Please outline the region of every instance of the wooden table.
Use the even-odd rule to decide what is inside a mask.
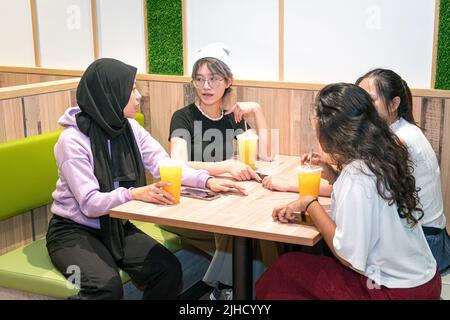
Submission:
[[[248,181],[239,183],[247,189],[249,195],[245,196],[235,193],[223,194],[220,198],[210,201],[181,197],[179,204],[169,206],[157,205],[140,201],[131,201],[116,207],[110,210],[110,216],[123,219],[138,220],[164,225],[224,234],[234,236],[233,247],[233,277],[234,299],[252,299],[252,239],[259,239],[310,246],[315,245],[322,237],[315,227],[297,224],[284,224],[273,222],[271,214],[274,207],[285,204],[296,199],[298,195],[294,193],[278,192],[269,191],[256,181]],[[279,160],[272,162],[256,162],[256,171],[270,174],[295,175],[295,168],[299,163],[299,157],[287,156],[279,156]],[[325,205],[329,204],[330,200],[322,197],[319,201]]]

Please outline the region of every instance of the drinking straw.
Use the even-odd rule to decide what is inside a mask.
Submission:
[[[309,162],[308,166],[311,167],[312,156],[313,152],[313,148],[312,148],[309,153]]]

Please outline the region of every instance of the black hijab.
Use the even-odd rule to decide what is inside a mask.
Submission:
[[[127,187],[138,187],[146,184],[145,173],[140,153],[131,127],[128,120],[123,116],[123,109],[128,103],[134,83],[137,69],[114,59],[104,58],[95,61],[85,71],[79,83],[76,95],[78,105],[82,111],[76,115],[77,126],[85,135],[89,136],[94,160],[94,173],[99,183],[100,192],[109,192],[114,190],[114,181],[118,181],[120,186]],[[116,261],[123,259],[124,231],[121,219],[111,218],[107,214],[100,217],[101,236],[104,243]]]

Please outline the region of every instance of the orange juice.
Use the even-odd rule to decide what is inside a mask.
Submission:
[[[161,182],[162,181],[171,183],[169,184],[171,185],[163,187],[163,189],[170,193],[173,197],[173,204],[179,203],[181,190],[182,167],[182,163],[179,161],[168,159],[159,162],[159,166]]]
[[[238,135],[237,138],[238,139],[239,157],[240,161],[248,165],[253,169],[255,169],[255,163],[257,155],[257,148],[258,136],[248,136]]]
[[[301,196],[310,195],[316,198],[319,196],[320,186],[321,174],[322,168],[319,166],[307,166],[303,166],[297,167],[299,194]]]

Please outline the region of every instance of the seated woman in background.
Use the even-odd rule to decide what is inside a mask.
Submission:
[[[421,207],[424,214],[421,224],[431,250],[437,262],[440,272],[444,271],[450,267],[450,238],[446,230],[446,219],[444,211],[441,187],[440,170],[436,155],[431,145],[414,120],[412,109],[412,95],[406,82],[395,71],[384,69],[376,69],[369,72],[357,80],[356,84],[363,88],[369,93],[380,116],[387,122],[391,129],[407,147],[413,166],[413,174],[415,178]]]
[[[392,130],[407,147],[413,167],[413,172],[418,190],[420,204],[424,214],[421,224],[431,250],[441,273],[450,268],[450,238],[446,229],[446,219],[444,211],[441,187],[440,170],[436,155],[429,142],[414,120],[412,109],[412,95],[406,82],[395,71],[384,69],[376,69],[369,72],[357,80],[356,84],[363,88],[369,93],[380,116],[385,120]],[[296,179],[284,181],[276,177],[266,177],[263,182],[264,186],[272,190],[298,192],[298,183]],[[323,158],[321,154],[315,153],[312,159],[312,164],[319,164],[324,168],[322,176],[332,184],[337,177],[333,169]],[[321,183],[321,195],[325,195],[333,189]],[[303,155],[302,161],[307,160],[307,155]]]
[[[281,256],[263,275],[257,282],[256,293],[258,299],[439,299],[441,290],[440,274],[419,222],[423,215],[408,158],[408,150],[378,114],[368,93],[358,86],[350,84],[331,84],[322,89],[317,97],[313,120],[313,126],[322,149],[336,164],[339,174],[333,185],[331,217],[313,197],[305,196],[284,206],[274,208],[273,219],[287,224],[294,217],[293,212],[306,211],[309,215],[335,257],[328,257],[295,252]]]
[[[169,157],[160,144],[133,119],[137,111],[141,97],[135,85],[136,68],[113,59],[99,59],[88,67],[80,80],[77,90],[77,107],[69,108],[58,122],[65,128],[55,146],[55,155],[58,167],[59,178],[53,196],[54,201],[51,208],[53,215],[47,233],[47,248],[53,264],[66,277],[75,276],[71,272],[75,266],[79,272],[79,294],[71,298],[84,299],[120,299],[124,293],[118,268],[124,270],[138,286],[144,288],[143,299],[175,299],[181,286],[182,272],[179,261],[170,251],[134,226],[130,221],[112,218],[108,214],[109,209],[133,199],[160,204],[172,204],[173,197],[162,188],[167,183],[159,182],[146,186],[145,169],[159,179],[158,161]],[[182,183],[189,186],[206,187],[219,191],[222,182],[211,178],[206,171],[194,169],[184,166]]]
[[[243,116],[253,116],[255,120],[256,132],[262,132],[268,128],[261,107],[257,102],[238,102],[225,112],[225,101],[230,92],[233,79],[229,54],[230,50],[222,43],[212,43],[201,49],[196,53],[192,74],[192,83],[195,95],[195,102],[176,111],[172,117],[170,127],[170,141],[172,158],[183,160],[192,168],[207,170],[210,175],[228,174],[234,179],[240,181],[253,179],[259,181],[262,180],[250,166],[233,159],[234,147],[236,136],[249,129]],[[216,288],[211,295],[211,299],[231,299],[232,295],[231,287],[232,283],[232,236],[205,233],[170,227],[163,227],[184,237],[192,244],[213,256],[210,266],[204,278],[204,282]],[[273,261],[276,256],[274,243],[264,242],[263,255],[265,261]],[[267,144],[266,140],[267,134],[259,134],[260,151],[264,157]],[[254,263],[255,273],[260,273],[265,269],[260,260],[256,259]]]

